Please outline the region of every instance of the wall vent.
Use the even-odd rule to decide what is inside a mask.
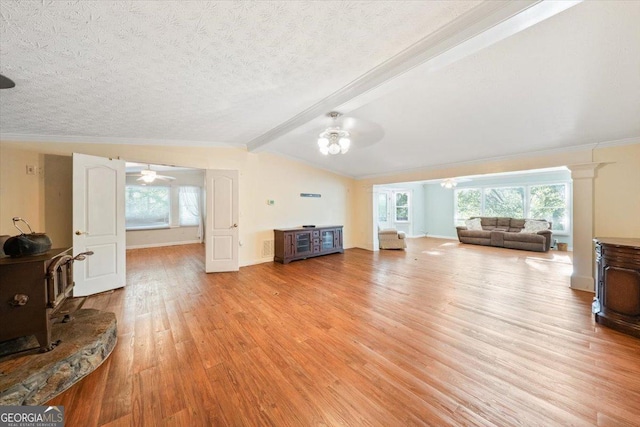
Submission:
[[[266,240],[264,241],[263,242],[261,258],[271,257],[274,256],[274,240]]]

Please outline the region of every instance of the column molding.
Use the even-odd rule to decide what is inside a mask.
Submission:
[[[573,269],[570,288],[583,291],[594,292],[595,288],[594,269],[594,250],[593,246],[594,230],[594,181],[597,169],[602,163],[584,163],[567,166],[570,171],[573,182],[573,207],[572,212],[573,234]]]

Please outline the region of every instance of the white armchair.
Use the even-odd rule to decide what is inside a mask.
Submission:
[[[378,229],[379,249],[404,249],[407,247],[405,239],[406,236],[404,232],[400,232],[395,229]]]

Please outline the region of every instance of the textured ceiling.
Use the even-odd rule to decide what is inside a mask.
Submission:
[[[361,177],[506,156],[517,156],[543,150],[559,150],[603,142],[640,139],[640,2],[587,1],[452,64],[434,71],[427,64],[394,81],[395,90],[380,90],[381,96],[373,96],[365,103],[354,103],[357,108],[343,108],[346,117],[356,122],[376,123],[385,135],[368,140],[368,135],[361,135],[362,145],[355,136],[350,152],[342,156],[325,157],[315,152],[315,136],[324,125],[321,120],[309,123],[273,142],[268,149],[355,177]]]
[[[264,149],[339,173],[356,177],[563,148],[640,136],[640,1],[585,1],[530,27],[521,27],[515,34],[434,68],[428,62],[329,108],[321,114],[298,122],[294,118],[330,100],[348,86],[421,41],[440,37],[438,31],[466,31],[461,22],[479,10],[507,4],[503,2],[455,1],[292,2],[56,1],[1,1],[0,6],[0,72],[17,82],[14,89],[0,91],[0,136],[7,139],[196,145],[244,145],[292,122],[285,134],[268,139]],[[325,157],[316,149],[317,134],[330,123],[324,114],[334,108],[345,113],[343,125],[353,132],[352,149],[345,155]],[[536,1],[519,1],[524,9]]]
[[[0,126],[3,134],[35,135],[42,138],[71,137],[163,141],[167,143],[235,144],[243,145],[325,97],[475,6],[478,1],[390,2],[317,2],[91,1],[4,1],[0,2],[0,72],[14,80],[18,87],[0,92],[1,109]]]

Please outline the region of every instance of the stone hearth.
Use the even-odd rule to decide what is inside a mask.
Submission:
[[[73,320],[68,323],[55,323],[52,328],[53,341],[60,340],[60,344],[50,352],[40,353],[37,348],[6,356],[0,357],[0,405],[41,405],[65,390],[96,369],[111,353],[116,344],[117,338],[116,319],[114,313],[90,309],[81,309],[73,314]],[[28,337],[4,343],[2,345],[26,346],[27,349],[39,346],[34,338]]]

